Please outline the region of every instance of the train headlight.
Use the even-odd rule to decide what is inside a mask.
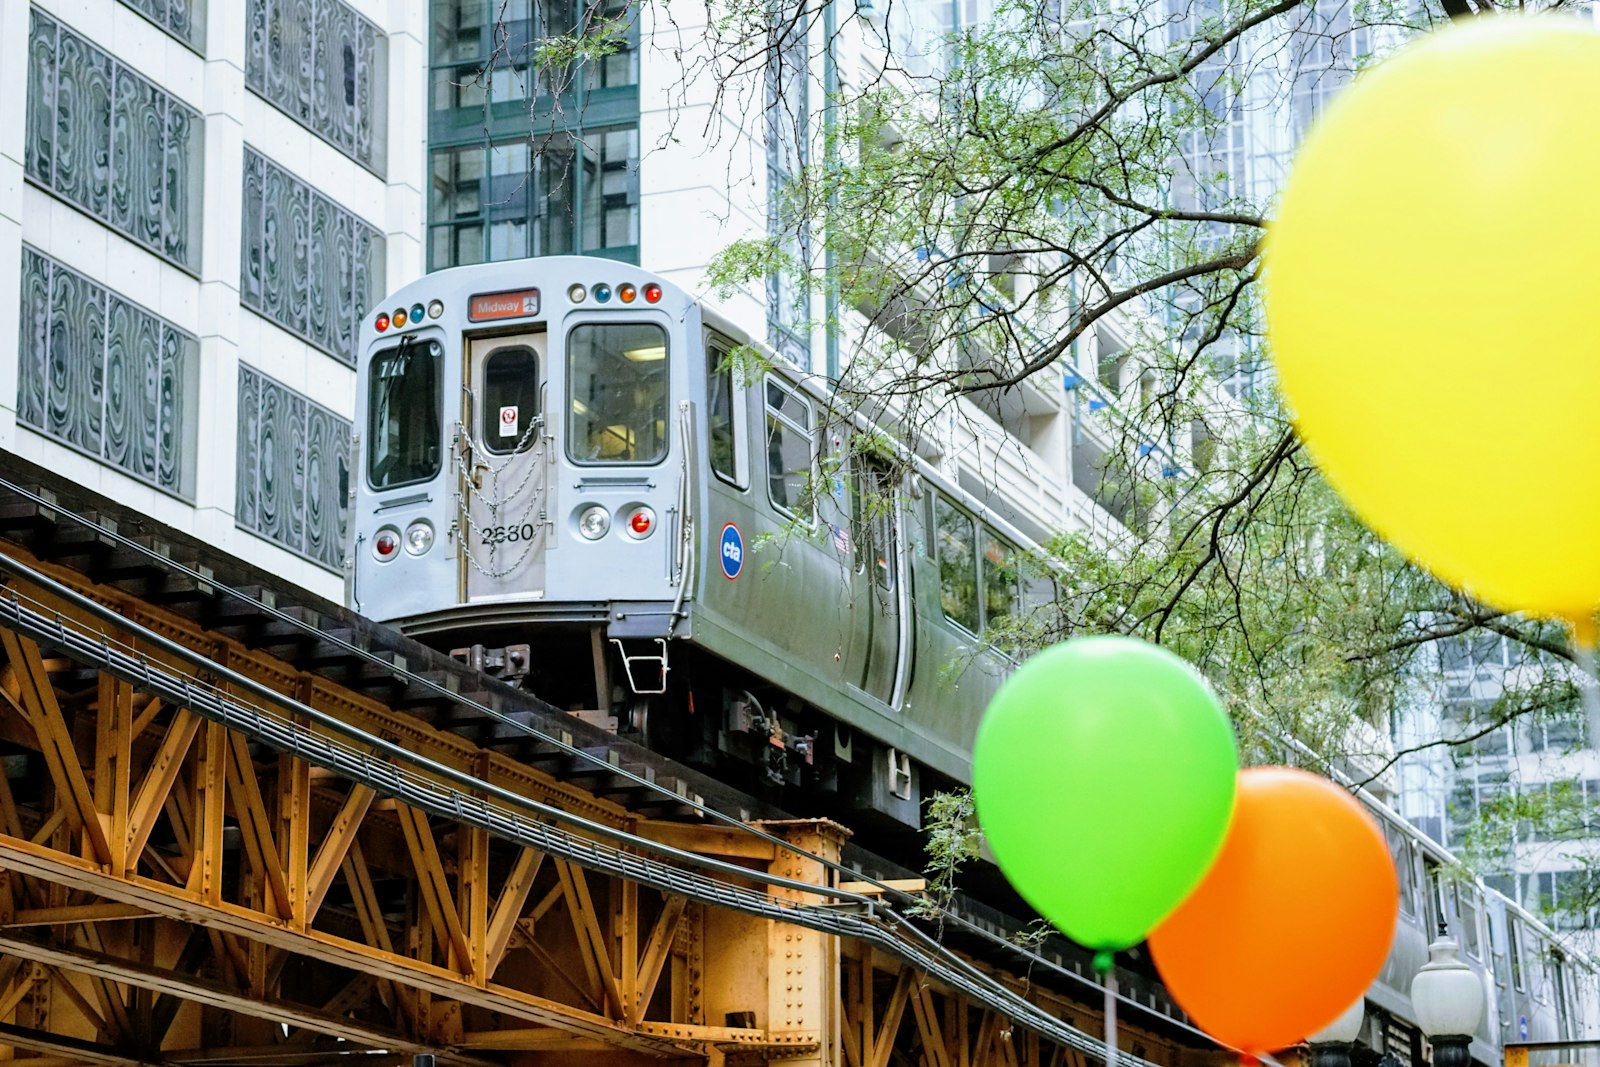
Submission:
[[[380,562],[392,561],[397,555],[400,549],[401,541],[399,531],[391,527],[386,527],[379,530],[375,535],[373,541],[373,553]]]
[[[586,298],[588,294],[584,286],[580,284],[574,284],[569,287],[568,293],[569,301],[575,304],[582,303]]]
[[[627,523],[628,531],[634,538],[641,539],[648,537],[655,528],[655,517],[652,508],[641,506],[631,512]]]
[[[404,547],[411,556],[420,556],[426,553],[432,546],[434,542],[434,530],[430,523],[424,520],[419,520],[412,523],[406,528],[404,536]]]
[[[603,537],[608,532],[611,520],[607,509],[599,505],[591,505],[581,513],[578,524],[580,533],[586,538],[592,540],[597,540]]]
[[[435,299],[430,302],[427,308],[428,317],[432,319],[437,319],[441,317],[444,311],[444,305],[441,300]]]

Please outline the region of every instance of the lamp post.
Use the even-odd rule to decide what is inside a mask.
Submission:
[[[1351,1067],[1351,1045],[1359,1036],[1364,1017],[1365,996],[1359,998],[1333,1022],[1307,1039],[1311,1050],[1311,1067]]]
[[[1470,1041],[1482,1018],[1485,1006],[1485,995],[1481,978],[1457,958],[1458,945],[1449,938],[1445,924],[1441,918],[1437,939],[1429,946],[1430,961],[1420,969],[1411,986],[1411,1001],[1418,1025],[1432,1045],[1434,1067],[1471,1067]]]

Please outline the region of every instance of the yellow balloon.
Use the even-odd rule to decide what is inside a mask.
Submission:
[[[1264,282],[1268,329],[1283,388],[1306,444],[1340,493],[1375,530],[1437,576],[1500,608],[1568,618],[1591,617],[1600,602],[1600,112],[1600,34],[1566,18],[1493,16],[1432,34],[1354,82],[1313,129],[1295,162],[1266,242]]]

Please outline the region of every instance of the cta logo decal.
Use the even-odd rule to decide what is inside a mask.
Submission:
[[[723,527],[720,538],[720,557],[721,567],[725,577],[731,580],[737,578],[742,571],[743,559],[743,549],[742,538],[736,525],[729,523]]]

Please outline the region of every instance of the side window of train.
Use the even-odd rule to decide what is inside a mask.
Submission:
[[[1523,948],[1523,936],[1520,919],[1508,911],[1507,918],[1508,953],[1510,969],[1514,988],[1519,991],[1525,991]]]
[[[858,569],[871,569],[876,586],[884,592],[895,590],[897,570],[895,551],[895,489],[893,472],[888,464],[871,456],[862,455],[855,458],[855,482],[853,496],[853,517],[858,558]]]
[[[746,420],[744,406],[740,401],[742,390],[736,388],[730,355],[732,344],[719,337],[710,336],[706,345],[708,393],[706,401],[709,463],[714,473],[723,480],[741,489],[748,488],[748,471],[743,440],[743,431]]]
[[[986,529],[983,532],[983,557],[981,563],[983,575],[984,601],[984,623],[986,629],[1001,620],[1014,614],[1020,602],[1020,589],[1018,569],[1019,554],[1014,548]]]
[[[813,469],[814,447],[813,412],[809,401],[788,385],[775,377],[766,379],[767,456],[769,497],[775,509],[789,517],[801,518],[801,509],[806,507],[806,498]]]
[[[934,513],[936,532],[936,553],[940,576],[941,605],[945,616],[976,635],[981,627],[978,599],[977,571],[975,550],[976,528],[974,520],[940,495],[934,497]]]
[[[1568,981],[1565,957],[1559,949],[1551,948],[1548,956],[1554,1003],[1558,1026],[1557,1037],[1564,1039],[1570,1037],[1569,1029],[1570,1010],[1568,994]]]
[[[499,349],[490,354],[483,366],[483,394],[480,406],[481,440],[487,452],[505,454],[530,449],[537,434],[534,428],[537,422],[539,398],[539,379],[537,355],[530,347],[518,345]]]
[[[1384,830],[1390,846],[1391,855],[1394,861],[1400,888],[1400,908],[1402,913],[1411,918],[1418,917],[1415,871],[1413,862],[1410,842],[1404,834],[1394,826],[1384,823]]]

